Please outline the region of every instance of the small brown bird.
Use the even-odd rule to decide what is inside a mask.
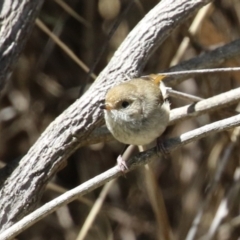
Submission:
[[[166,128],[169,122],[170,106],[167,97],[166,88],[162,81],[163,76],[151,75],[148,77],[133,79],[115,86],[108,91],[105,98],[105,103],[100,107],[106,110],[104,114],[107,127],[114,137],[120,142],[133,145],[146,145],[152,142],[162,134]]]

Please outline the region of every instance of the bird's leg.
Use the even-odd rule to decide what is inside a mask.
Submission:
[[[124,149],[123,150],[119,156],[117,158],[117,164],[119,168],[122,172],[124,172],[128,170],[128,167],[126,163],[126,160],[129,159],[130,153],[131,155],[133,148],[134,150],[134,146],[132,145],[125,145]]]
[[[128,166],[126,164],[126,159],[123,158],[124,153],[127,149],[129,146],[130,145],[125,145],[119,156],[117,158],[117,165],[122,172],[126,171],[127,169],[128,171]]]
[[[128,167],[125,160],[123,159],[122,155],[119,155],[117,158],[117,164],[119,168],[122,172],[126,172],[124,171],[128,170]]]
[[[170,153],[165,147],[163,143],[164,142],[164,138],[163,140],[162,136],[161,136],[157,138],[157,142],[156,146],[157,148],[157,152],[160,152],[163,156],[164,158],[168,158],[168,157]]]

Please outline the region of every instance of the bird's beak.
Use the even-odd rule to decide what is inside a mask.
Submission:
[[[108,111],[113,109],[112,106],[106,103],[101,103],[100,105],[100,109],[107,110],[108,110]]]

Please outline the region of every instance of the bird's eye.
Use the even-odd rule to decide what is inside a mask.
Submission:
[[[126,108],[131,104],[127,101],[123,101],[121,104],[121,106],[124,108]]]

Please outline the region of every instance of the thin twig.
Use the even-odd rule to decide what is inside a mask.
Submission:
[[[47,27],[40,19],[36,19],[36,25],[44,32],[60,47],[75,63],[79,65],[81,69],[82,69],[86,72],[90,71],[89,70],[89,69],[85,63],[77,57],[77,55],[63,42],[54,34],[50,31]],[[91,75],[91,76],[94,80],[96,77],[96,76],[93,72]]]
[[[240,71],[240,67],[229,67],[225,68],[218,68],[202,69],[191,70],[179,71],[167,72],[157,73],[160,75],[167,76],[165,77],[172,76],[186,75],[199,74],[210,73],[227,72],[233,72]]]
[[[207,5],[200,10],[194,19],[188,31],[189,31],[189,34],[194,35],[197,33],[202,25],[204,19],[209,13],[213,6],[212,7],[212,3],[211,3]],[[175,55],[172,60],[170,64],[170,66],[173,66],[177,64],[181,59],[183,55],[186,51],[188,46],[189,46],[190,40],[188,37],[184,37],[184,38],[181,43],[177,50]]]
[[[85,27],[90,28],[91,26],[91,24],[86,20],[82,17],[68,5],[68,4],[61,0],[53,0],[61,7],[71,16],[79,22],[82,23]]]
[[[220,94],[204,100],[182,107],[175,109],[172,110],[170,114],[170,120],[169,124],[172,125],[178,122],[188,118],[212,111],[231,105],[238,102],[240,98],[240,88],[237,88],[221,94]],[[220,108],[218,107],[221,106]]]
[[[109,191],[113,185],[115,181],[113,180],[107,183],[106,183],[101,192],[98,198],[95,202],[82,227],[80,231],[78,236],[77,236],[76,240],[81,240],[85,239],[86,236],[95,219],[97,215],[101,209],[105,199]]]
[[[170,76],[170,75],[163,81],[169,86],[173,86],[178,84],[185,80],[187,78],[195,76],[195,72],[191,75],[188,70],[187,72],[186,70],[186,75],[183,74],[182,70],[191,69],[203,69],[210,68],[221,65],[223,63],[227,60],[232,59],[235,57],[239,56],[240,52],[240,40],[238,39],[215,49],[211,51],[205,53],[189,60],[181,62],[181,63],[167,70],[167,72],[175,72],[176,74],[174,75],[176,76]],[[179,74],[176,73],[176,72],[179,72]],[[160,73],[158,74],[162,74],[164,73]],[[221,70],[218,71],[221,72]]]
[[[189,94],[177,91],[170,88],[167,88],[167,94],[171,97],[173,97],[179,99],[195,102],[199,102],[200,101],[204,99],[190,94]]]
[[[111,28],[108,34],[106,40],[105,38],[105,42],[103,45],[100,49],[99,53],[98,53],[95,61],[91,67],[87,75],[87,77],[83,85],[84,86],[81,86],[80,94],[79,95],[81,96],[85,87],[87,84],[89,80],[89,78],[94,71],[95,69],[102,57],[104,52],[106,51],[107,47],[109,44],[109,42],[116,31],[116,30],[119,26],[130,9],[134,2],[134,0],[130,0],[127,6],[114,23]]]
[[[162,192],[161,187],[158,186],[157,180],[152,167],[150,163],[145,165],[145,172],[144,170],[146,180],[145,181],[145,185],[150,203],[154,212],[157,224],[157,233],[156,231],[157,236],[154,238],[161,240],[170,240],[172,235],[172,230],[170,226],[167,212]],[[147,146],[138,146],[140,152],[147,150]]]
[[[158,184],[151,165],[146,163],[145,168],[146,186],[148,194],[149,199],[151,203],[155,216],[157,224],[157,234],[156,239],[163,240],[170,240],[172,235],[172,230],[170,226],[167,211],[163,197],[162,191],[160,186]]]

